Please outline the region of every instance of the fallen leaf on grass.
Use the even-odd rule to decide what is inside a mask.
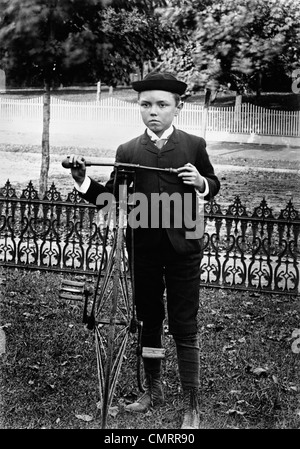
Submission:
[[[89,422],[93,420],[93,417],[89,415],[85,414],[79,414],[77,415],[78,414],[74,415],[77,417],[75,418],[82,420],[86,422]]]
[[[119,412],[119,408],[116,406],[112,407],[109,407],[108,414],[114,418],[116,417]]]
[[[226,411],[226,414],[233,415],[237,415],[242,416],[246,413],[235,409],[230,409]]]
[[[227,351],[231,351],[235,350],[235,348],[234,344],[229,344],[224,346],[223,346],[222,350],[223,352]]]
[[[117,416],[120,410],[121,409],[117,406],[113,406],[109,407],[108,411],[108,415],[109,415],[114,418]],[[99,401],[96,403],[96,407],[99,409],[101,409],[102,403],[101,405],[101,401]]]
[[[252,373],[258,376],[265,377],[268,375],[268,370],[265,368],[260,367],[252,369]]]
[[[277,376],[273,375],[272,376],[273,382],[276,384],[278,384],[278,380]]]
[[[213,316],[214,315],[218,313],[216,310],[212,309],[211,308],[210,312]]]
[[[227,403],[221,401],[217,401],[216,404],[216,406],[227,406]]]
[[[237,395],[240,394],[241,394],[241,390],[232,390],[228,393],[233,395],[235,394]]]
[[[40,368],[40,366],[36,364],[32,365],[29,365],[29,367],[30,369],[38,371]]]

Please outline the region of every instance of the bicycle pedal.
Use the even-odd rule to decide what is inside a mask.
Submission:
[[[142,350],[142,357],[145,358],[150,358],[161,359],[165,358],[165,349],[163,348],[159,348],[143,347]]]
[[[79,301],[83,301],[85,295],[90,295],[91,293],[87,287],[85,282],[81,281],[63,280],[61,284],[61,287],[59,293],[59,297],[62,299],[72,300]]]

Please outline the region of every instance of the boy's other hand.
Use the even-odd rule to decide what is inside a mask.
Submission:
[[[76,183],[80,186],[81,186],[85,179],[86,175],[86,170],[85,161],[84,157],[80,156],[72,155],[69,158],[70,163],[71,167],[71,174]]]
[[[177,169],[179,179],[180,178],[181,178],[184,184],[190,185],[196,188],[201,192],[203,192],[205,188],[205,186],[204,177],[198,172],[197,168],[190,163],[188,163],[184,165],[184,166]]]

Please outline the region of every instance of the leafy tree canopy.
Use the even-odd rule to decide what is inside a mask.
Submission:
[[[100,79],[111,85],[124,81],[129,81],[129,76],[136,66],[142,67],[144,62],[157,56],[159,47],[163,46],[165,41],[172,42],[173,36],[168,25],[161,29],[158,17],[154,9],[165,4],[161,1],[146,1],[139,2],[132,0],[125,2],[118,0],[109,1],[105,0],[0,0],[0,66],[5,70],[9,80],[20,86],[45,85],[43,115],[42,162],[40,180],[40,193],[42,197],[46,191],[50,159],[49,138],[50,108],[50,87],[61,83],[65,84],[75,82],[95,82]]]
[[[235,0],[209,1],[184,0],[181,2],[175,1],[166,8],[160,9],[164,22],[174,22],[183,35],[179,51],[170,51],[164,57],[166,66],[179,68],[183,76],[188,82],[191,89],[196,90],[208,84],[226,84],[230,83],[233,88],[240,91],[250,86],[257,77],[271,72],[274,68],[280,66],[282,72],[290,73],[298,64],[300,53],[300,8],[297,0]]]
[[[173,45],[176,40],[176,34],[170,25],[166,24],[162,29],[158,15],[142,11],[142,12],[135,8],[129,11],[124,9],[116,10],[112,7],[107,7],[102,12],[103,31],[110,45],[106,49],[105,57],[101,66],[99,64],[99,76],[107,83],[109,82],[114,85],[121,81],[127,83],[130,81],[129,77],[136,67],[142,72],[144,63],[153,60],[159,55],[159,51]]]
[[[163,7],[165,7],[169,5],[169,1],[167,0],[112,0],[111,6],[112,5],[113,6],[115,10],[119,10],[126,9],[127,11],[131,11],[135,9],[137,9],[140,11],[152,13],[154,12],[156,8]]]
[[[6,70],[8,78],[19,86],[41,85],[46,82],[52,85],[62,84],[66,85],[76,82],[94,83],[100,79],[111,86],[121,82],[129,82],[129,75],[137,67],[142,69],[144,62],[157,57],[159,49],[174,42],[176,34],[169,24],[162,28],[155,9],[166,4],[163,0],[126,1],[117,0],[0,0],[0,65]]]
[[[23,85],[29,85],[40,84],[41,82],[54,83],[60,82],[64,75],[71,76],[72,74],[70,63],[76,52],[87,52],[85,47],[74,49],[71,53],[69,43],[72,36],[77,36],[78,40],[90,42],[92,38],[91,28],[95,22],[95,18],[108,1],[102,0],[0,0],[0,56],[1,66],[7,71],[9,78],[13,79],[16,84]],[[97,20],[97,28],[100,24]]]

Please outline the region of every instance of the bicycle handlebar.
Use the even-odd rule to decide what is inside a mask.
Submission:
[[[178,173],[177,169],[171,168],[162,168],[152,167],[136,164],[118,162],[112,163],[106,163],[94,161],[85,160],[85,166],[110,166],[118,168],[126,168],[141,169],[173,173]],[[67,158],[62,161],[62,166],[67,169],[68,169],[72,168],[72,164],[70,162],[69,155]]]

